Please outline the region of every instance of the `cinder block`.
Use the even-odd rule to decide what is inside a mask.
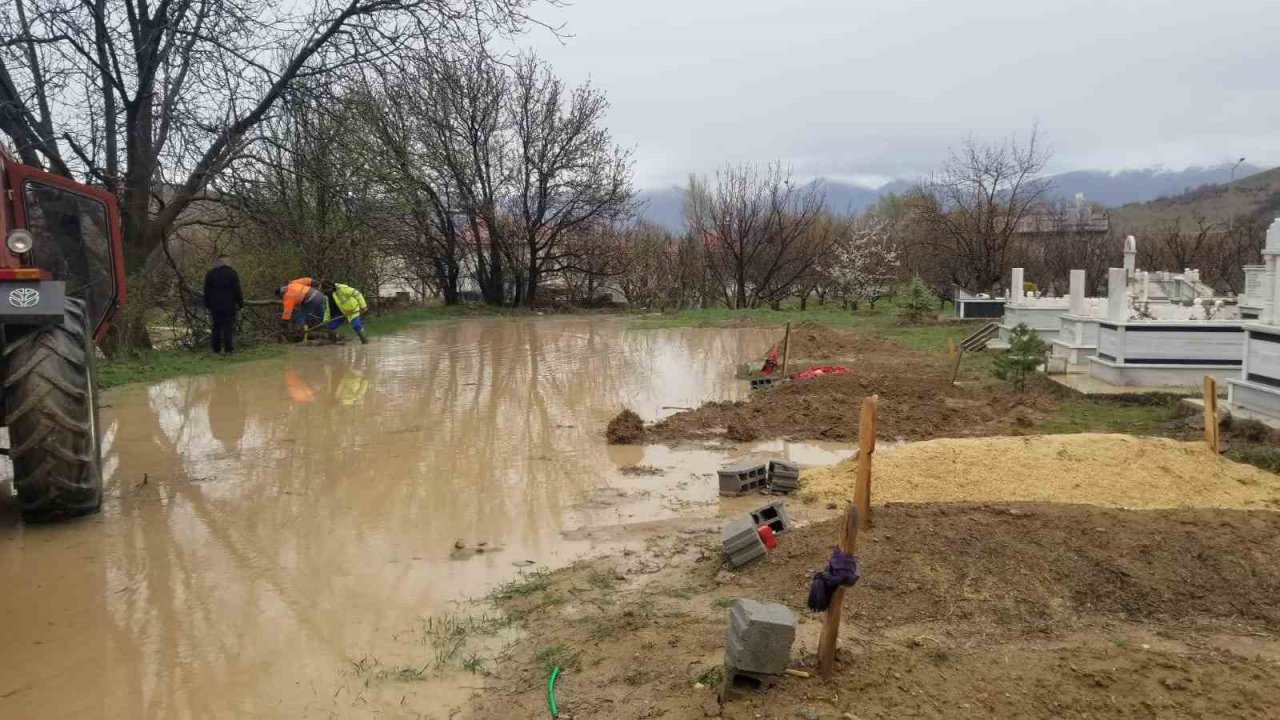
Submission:
[[[720,495],[739,495],[753,489],[764,487],[768,481],[768,466],[763,463],[756,463],[742,462],[724,466],[718,471],[719,491]]]
[[[750,381],[750,391],[753,392],[768,389],[781,382],[781,378],[769,377],[762,377],[760,378],[752,378]]]
[[[759,536],[757,528],[749,518],[743,517],[730,522],[722,529],[722,548],[728,563],[731,567],[740,567],[765,556],[767,552],[765,545]]]
[[[774,603],[764,603],[747,599],[737,600],[730,612],[730,622],[726,632],[726,667],[749,673],[779,675],[785,671],[790,661],[790,653],[796,631],[796,617],[787,607]]]
[[[783,476],[789,478],[798,478],[800,471],[800,466],[796,463],[788,461],[775,459],[770,461],[769,465],[770,475],[771,479],[778,476]]]
[[[756,525],[768,525],[776,533],[783,533],[792,528],[792,524],[786,512],[783,500],[776,500],[768,504],[752,511],[751,516]]]
[[[718,693],[718,700],[723,703],[742,698],[751,693],[767,689],[778,682],[777,676],[749,672],[732,667],[726,666],[721,686]]]

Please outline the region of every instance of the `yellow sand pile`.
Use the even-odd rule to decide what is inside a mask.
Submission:
[[[949,502],[1026,501],[1087,504],[1128,508],[1177,508],[1190,507],[1280,509],[1280,476],[1216,456],[1202,443],[1114,434],[1063,435],[929,440],[878,450],[873,462],[872,504],[892,502]],[[800,498],[807,501],[840,502],[852,500],[856,462],[852,460],[802,473]]]

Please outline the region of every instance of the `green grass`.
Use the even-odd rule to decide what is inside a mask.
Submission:
[[[946,351],[948,338],[958,342],[981,325],[981,321],[935,321],[919,324],[909,324],[899,320],[896,307],[889,301],[880,301],[874,311],[866,308],[857,311],[843,310],[831,305],[825,307],[811,306],[807,309],[787,308],[775,311],[767,308],[736,310],[725,308],[714,308],[683,310],[639,316],[633,322],[635,327],[646,329],[699,326],[716,327],[750,325],[781,326],[788,322],[795,324],[809,322],[892,340],[914,349],[926,351]]]
[[[290,346],[276,343],[266,343],[242,348],[230,356],[217,356],[204,349],[192,350],[178,348],[147,351],[116,358],[101,360],[98,365],[99,386],[104,389],[135,383],[151,383],[182,376],[214,374],[244,363],[284,357]],[[522,314],[522,312],[484,306],[435,306],[410,308],[364,318],[366,330],[371,337],[394,333],[414,324],[479,317]],[[340,333],[351,334],[350,328],[343,328]]]
[[[1048,434],[1062,434],[1096,432],[1109,432],[1139,435],[1168,435],[1164,427],[1176,418],[1178,399],[1172,396],[1137,396],[1124,399],[1108,399],[1073,396],[1064,398],[1059,401],[1057,410],[1042,422],[1039,429]]]
[[[516,578],[498,585],[490,594],[490,599],[495,602],[507,601],[545,591],[550,587],[551,573],[548,568],[537,568],[529,571],[521,570]]]
[[[182,349],[156,350],[134,354],[121,358],[100,360],[97,367],[99,386],[104,389],[134,383],[145,383],[156,382],[180,376],[214,374],[240,364],[283,357],[287,347],[277,344],[269,344],[238,350],[230,356],[217,356],[205,350],[197,351]]]
[[[564,645],[557,644],[538,647],[535,653],[536,660],[546,673],[557,667],[566,670],[576,671],[581,668],[580,658],[581,652],[571,650]]]

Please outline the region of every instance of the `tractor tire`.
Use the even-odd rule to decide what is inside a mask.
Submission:
[[[26,329],[6,328],[0,354],[3,382],[4,421],[8,428],[15,486],[23,520],[39,522],[54,521],[97,512],[101,507],[102,487],[96,374],[92,333],[83,300],[68,299],[62,323]]]

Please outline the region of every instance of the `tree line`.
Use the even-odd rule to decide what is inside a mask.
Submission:
[[[1050,156],[1039,133],[992,143],[968,141],[912,189],[857,214],[828,208],[820,183],[799,181],[780,164],[728,166],[688,181],[683,233],[636,221],[632,151],[615,143],[605,126],[608,98],[590,83],[572,87],[536,56],[494,51],[536,23],[532,0],[323,0],[279,5],[260,0],[14,0],[0,9],[0,128],[23,162],[109,189],[120,198],[132,305],[114,340],[119,348],[147,345],[157,324],[198,332],[201,319],[192,279],[218,251],[232,254],[252,295],[265,298],[280,281],[303,273],[336,278],[373,290],[396,286],[449,304],[471,300],[497,305],[596,305],[619,300],[638,307],[779,307],[783,302],[869,305],[917,275],[942,296],[958,286],[974,292],[1003,290],[1010,267],[1021,265],[1046,288],[1065,289],[1068,270],[1083,266],[1099,292],[1106,268],[1120,263],[1119,231],[1083,227],[1070,204],[1053,202],[1043,172]],[[1140,236],[1141,265],[1150,270],[1200,267],[1208,283],[1238,292],[1244,263],[1256,262],[1264,228],[1257,217],[1216,224],[1194,217],[1149,228],[1125,228]]]

